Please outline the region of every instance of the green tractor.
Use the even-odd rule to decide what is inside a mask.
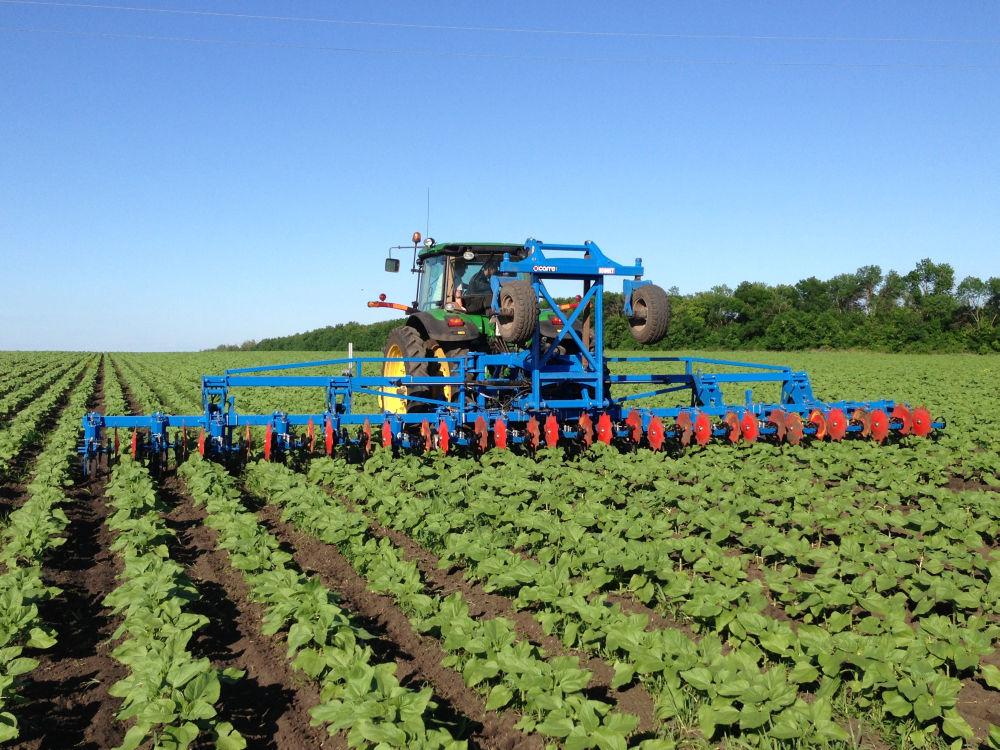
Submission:
[[[526,258],[528,253],[523,244],[470,242],[462,243],[440,243],[414,232],[412,272],[418,274],[416,301],[409,305],[387,302],[384,295],[368,306],[396,309],[407,313],[404,324],[390,331],[383,351],[385,358],[455,358],[470,352],[500,353],[530,346],[537,328],[543,344],[557,338],[561,322],[546,305],[541,305],[533,287],[527,279],[508,279],[499,287],[499,309],[494,309],[490,280],[506,253],[514,262]],[[660,287],[649,283],[634,290],[632,301],[633,316],[629,320],[631,333],[638,343],[651,344],[661,340],[667,333],[670,312],[668,294]],[[382,375],[393,377],[451,376],[449,362],[384,362]],[[380,409],[392,414],[433,409],[431,405],[394,397],[380,397]],[[405,395],[453,400],[452,388],[444,385],[442,394],[401,385],[394,392]],[[584,309],[573,326],[585,344],[589,344],[592,336],[590,312]],[[386,271],[399,272],[400,261],[392,257],[392,250],[409,249],[409,245],[393,247],[385,264]],[[575,300],[559,305],[564,312],[576,308]],[[561,345],[568,349],[576,344],[567,336]]]

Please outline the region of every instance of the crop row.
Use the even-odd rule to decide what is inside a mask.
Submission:
[[[63,353],[24,353],[19,357],[13,353],[8,352],[0,355],[0,396],[4,396],[26,384],[38,378],[41,374],[57,370],[78,360],[83,355]]]
[[[179,469],[195,502],[207,510],[207,524],[219,532],[220,546],[228,552],[234,567],[242,573],[252,599],[264,605],[263,632],[268,635],[283,634],[293,666],[321,684],[322,703],[311,710],[314,721],[327,726],[329,733],[345,732],[349,743],[356,748],[374,744],[385,747],[461,749],[466,743],[455,739],[433,716],[435,706],[431,689],[411,690],[399,684],[393,663],[377,663],[370,648],[364,643],[370,636],[353,623],[348,613],[338,606],[336,597],[314,577],[307,577],[292,566],[290,555],[281,549],[278,540],[261,527],[255,516],[243,507],[239,490],[223,469],[195,455]]]
[[[217,750],[241,750],[247,744],[228,722],[217,721],[215,705],[220,696],[221,680],[240,680],[243,672],[215,669],[207,658],[195,658],[187,647],[197,632],[209,622],[207,617],[189,612],[189,604],[200,596],[180,565],[170,558],[169,543],[173,536],[161,517],[162,506],[147,470],[127,457],[116,465],[106,490],[113,511],[106,523],[116,536],[111,548],[124,563],[117,587],[103,601],[122,619],[112,638],[122,639],[111,655],[128,669],[128,674],[108,689],[110,694],[123,700],[116,716],[122,721],[133,721],[119,750],[132,750],[150,738],[156,748],[188,748],[203,732],[213,737]]]
[[[48,389],[20,411],[0,432],[0,481],[6,481],[11,478],[15,460],[27,445],[43,437],[37,433],[39,426],[54,413],[59,404],[83,371],[92,364],[94,357],[79,360],[48,387]]]
[[[45,391],[73,366],[79,362],[78,357],[59,364],[54,364],[46,368],[39,374],[32,373],[26,374],[22,382],[0,399],[0,419],[6,418],[13,412],[26,404]]]
[[[0,533],[0,563],[4,567],[0,577],[0,714],[0,743],[19,735],[17,719],[10,709],[17,706],[19,681],[37,665],[37,660],[23,655],[24,649],[45,649],[55,644],[57,635],[40,622],[38,604],[59,593],[57,589],[46,585],[42,579],[41,564],[44,554],[65,542],[61,535],[69,521],[60,506],[65,500],[65,488],[70,482],[72,460],[75,456],[79,417],[92,395],[98,371],[90,359],[85,363],[88,369],[69,397],[67,405],[47,439],[34,464],[25,502],[11,513]]]

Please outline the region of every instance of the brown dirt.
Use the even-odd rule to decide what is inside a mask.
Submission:
[[[990,723],[1000,726],[1000,701],[997,697],[997,692],[989,689],[972,680],[965,680],[957,701],[956,708],[965,720],[969,723],[979,740],[985,740],[989,732]]]
[[[988,689],[973,679],[965,679],[955,707],[972,727],[977,739],[983,741],[988,736],[990,724],[1000,726],[1000,700],[997,696],[997,691]],[[981,662],[1000,667],[1000,650],[982,658]]]
[[[538,736],[527,736],[514,726],[520,717],[513,710],[499,714],[486,710],[483,697],[466,686],[460,674],[441,665],[445,654],[437,640],[417,633],[390,597],[369,591],[365,581],[336,548],[299,532],[281,520],[279,510],[274,505],[266,505],[259,512],[261,519],[274,534],[285,542],[304,572],[318,575],[325,585],[340,595],[347,606],[367,619],[366,629],[373,629],[377,636],[383,634],[397,647],[394,658],[401,683],[415,686],[425,682],[432,685],[437,702],[446,702],[451,711],[468,718],[473,723],[468,728],[470,745],[488,748],[536,750],[544,746]]]
[[[201,597],[188,610],[209,617],[209,624],[200,631],[191,645],[192,654],[208,657],[218,668],[232,667],[247,672],[240,681],[224,685],[217,705],[220,720],[230,721],[245,737],[249,747],[288,750],[323,747],[330,748],[347,747],[343,737],[329,737],[322,728],[310,726],[309,709],[320,702],[318,686],[292,670],[279,639],[266,637],[259,631],[264,614],[262,606],[249,600],[247,587],[240,574],[230,566],[228,553],[218,547],[218,532],[204,524],[205,512],[194,506],[175,477],[168,477],[162,482],[161,497],[174,506],[165,519],[177,535],[178,543],[170,556],[185,566]]]
[[[993,486],[976,480],[967,480],[962,477],[952,475],[947,485],[948,489],[954,491],[967,491],[965,490],[984,492],[995,492],[1000,493],[1000,487]]]

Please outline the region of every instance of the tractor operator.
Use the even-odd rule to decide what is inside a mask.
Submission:
[[[460,282],[455,288],[455,301],[458,308],[467,312],[481,314],[486,312],[492,297],[492,290],[490,284],[490,278],[498,270],[499,262],[496,258],[489,258],[472,277],[466,285]],[[456,267],[456,276],[460,279],[462,275],[457,273],[460,269]]]

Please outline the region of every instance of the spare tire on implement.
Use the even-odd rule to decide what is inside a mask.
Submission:
[[[531,283],[524,280],[513,280],[503,284],[500,290],[499,297],[500,308],[497,312],[497,332],[502,339],[510,343],[522,343],[532,337],[538,324],[539,312],[538,298]]]
[[[628,318],[631,334],[636,341],[642,344],[651,344],[662,340],[667,334],[670,318],[670,302],[667,293],[659,286],[652,284],[646,284],[635,289],[631,295],[632,315]]]
[[[392,329],[388,334],[384,351],[385,358],[428,358],[426,343],[418,330],[409,326],[402,326]],[[429,373],[429,362],[384,362],[382,370],[383,377],[427,377]],[[379,396],[379,404],[382,411],[399,414],[430,411],[433,407],[428,404],[390,396]],[[387,386],[379,389],[390,393],[427,398],[431,397],[430,386],[407,386],[391,387]]]

